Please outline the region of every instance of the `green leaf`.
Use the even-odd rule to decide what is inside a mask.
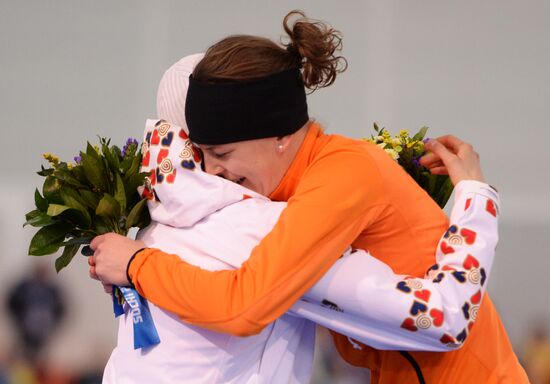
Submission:
[[[35,234],[31,240],[28,252],[29,255],[40,256],[50,254],[56,252],[59,248],[65,237],[74,228],[71,224],[62,222],[60,223],[56,223],[42,228]]]
[[[66,205],[77,210],[86,211],[86,204],[84,199],[77,190],[73,188],[68,186],[64,186],[60,192],[61,197]]]
[[[114,197],[119,204],[122,213],[126,210],[126,202],[127,204],[125,189],[124,184],[120,175],[117,172],[116,177],[116,184],[115,193]]]
[[[120,162],[122,158],[122,152],[120,148],[118,146],[114,145],[111,148],[112,153],[117,159],[120,165]]]
[[[149,172],[143,172],[131,175],[127,175],[124,179],[123,178],[126,192],[127,206],[131,206],[139,201],[141,197],[137,191],[137,187],[144,185],[146,176],[149,176]]]
[[[100,201],[96,209],[96,214],[99,216],[115,218],[119,217],[121,213],[121,209],[120,205],[117,201],[111,194],[105,193],[103,197]]]
[[[111,150],[108,146],[104,146],[103,149],[103,153],[112,172],[116,173],[120,172],[120,163],[118,155],[116,151],[112,149]]]
[[[133,163],[133,159],[129,157],[126,157],[121,161],[120,166],[122,173],[122,174],[127,175],[129,170]]]
[[[436,190],[433,194],[433,198],[438,204],[442,208],[444,208],[450,197],[453,191],[454,187],[451,181],[449,176],[445,175],[436,175],[437,177]]]
[[[57,258],[55,262],[55,266],[56,270],[58,273],[69,264],[77,252],[81,245],[75,244],[72,245],[66,245],[61,256]]]
[[[86,186],[82,183],[74,176],[73,175],[72,170],[70,170],[65,166],[66,167],[57,168],[54,172],[54,176],[68,184],[78,188],[85,188]]]
[[[413,136],[412,140],[416,140],[418,141],[423,140],[429,128],[430,127],[425,126],[421,128],[420,131]]]
[[[95,232],[99,235],[115,231],[115,229],[112,223],[109,219],[105,217],[97,216],[94,222],[94,226]]]
[[[53,176],[47,176],[44,182],[43,187],[43,194],[45,198],[50,203],[59,203],[59,204],[63,203],[59,193],[61,189],[62,185],[58,179]]]
[[[100,156],[97,150],[88,142],[87,141],[86,154],[86,155],[90,157],[96,159],[94,160],[99,160],[100,158]]]
[[[87,180],[86,175],[84,169],[81,165],[77,165],[73,167],[72,172],[73,176],[83,185],[87,185],[90,184],[88,178]]]
[[[36,187],[34,196],[35,202],[36,207],[41,211],[46,211],[48,207],[48,202],[40,193]]]
[[[44,177],[49,176],[52,174],[53,174],[54,170],[53,168],[44,168],[43,164],[42,166],[41,164],[41,171],[38,171],[37,174]]]
[[[137,156],[132,158],[131,157],[128,159],[132,159],[131,165],[129,169],[127,170],[126,175],[130,175],[136,174],[139,172],[141,164],[141,156]]]
[[[89,228],[92,222],[90,214],[86,208],[84,199],[80,195],[77,191],[69,187],[64,187],[60,192],[60,194],[66,206],[67,206],[73,209],[71,212],[68,212],[68,217],[72,219],[78,223],[80,227],[85,228]]]
[[[62,243],[61,246],[74,245],[86,245],[90,243],[93,238],[94,237],[87,236],[85,237],[75,237],[68,240]]]
[[[55,204],[51,204],[48,206],[47,215],[52,217],[57,216],[65,211],[69,209],[71,209],[71,207],[65,205]]]
[[[26,221],[23,225],[23,227],[27,225],[30,225],[36,227],[41,227],[49,225],[53,223],[54,222],[52,218],[45,213],[39,210],[35,210],[26,214]]]
[[[89,182],[94,186],[103,190],[106,190],[107,181],[105,175],[106,171],[102,160],[86,154],[82,154],[82,158],[81,165],[83,168],[86,177]],[[95,152],[95,149],[91,149]]]
[[[25,215],[25,219],[28,220],[33,219],[31,218],[35,217],[41,213],[43,212],[37,209],[33,209],[32,211],[26,213]]]
[[[100,198],[97,194],[91,191],[86,189],[81,189],[83,190],[79,190],[79,194],[80,194],[82,198],[82,202],[88,207],[94,210],[96,209],[98,204],[99,204]]]
[[[99,141],[102,148],[102,150],[109,147],[111,140],[112,139],[109,139],[102,137],[98,135]]]
[[[126,224],[126,228],[127,230],[133,227],[137,227],[142,228],[149,224],[150,220],[149,212],[147,206],[147,199],[142,199],[134,206],[127,217]]]
[[[39,210],[33,210],[25,214],[26,221],[31,220],[36,217],[40,214],[43,213]]]

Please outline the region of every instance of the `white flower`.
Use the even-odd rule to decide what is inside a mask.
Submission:
[[[385,150],[393,159],[397,161],[399,158],[399,154],[393,149],[385,149]]]

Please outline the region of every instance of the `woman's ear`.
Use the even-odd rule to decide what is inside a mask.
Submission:
[[[281,154],[285,152],[289,147],[292,141],[294,135],[290,134],[292,135],[280,136],[282,137],[277,137],[276,142],[277,148],[277,152]]]

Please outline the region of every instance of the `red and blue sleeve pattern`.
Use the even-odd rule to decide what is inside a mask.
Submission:
[[[292,309],[295,314],[307,318],[348,337],[354,347],[362,349],[353,339],[378,349],[433,351],[447,351],[461,347],[475,323],[487,284],[494,258],[498,237],[498,218],[499,200],[497,192],[486,184],[474,181],[463,181],[455,187],[455,203],[450,219],[450,226],[440,239],[435,256],[436,264],[431,267],[424,278],[395,274],[390,267],[365,251],[352,252],[339,259],[328,272]],[[414,257],[413,249],[410,257]]]

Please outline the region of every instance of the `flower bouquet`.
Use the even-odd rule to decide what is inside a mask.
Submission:
[[[52,254],[63,248],[62,254],[56,259],[55,266],[58,272],[69,264],[81,246],[89,244],[93,237],[109,232],[115,232],[122,235],[127,235],[129,229],[133,227],[143,228],[149,224],[150,218],[146,202],[137,192],[137,188],[143,184],[148,173],[140,172],[142,156],[136,139],[128,139],[122,150],[118,147],[110,144],[110,140],[100,137],[99,144],[94,146],[88,143],[86,149],[74,158],[75,163],[64,162],[52,154],[44,154],[44,158],[49,162],[49,167],[42,166],[38,174],[45,178],[42,188],[42,195],[37,188],[34,195],[36,208],[26,214],[26,225],[40,228],[31,240],[28,251],[29,255],[39,256]]]
[[[429,127],[423,127],[411,138],[407,130],[401,130],[398,135],[392,136],[385,128],[381,128],[374,122],[374,128],[376,135],[364,139],[382,148],[418,183],[441,208],[445,206],[451,195],[454,187],[448,175],[432,175],[429,170],[420,164],[419,160],[425,153],[424,143],[428,140],[424,138]]]

